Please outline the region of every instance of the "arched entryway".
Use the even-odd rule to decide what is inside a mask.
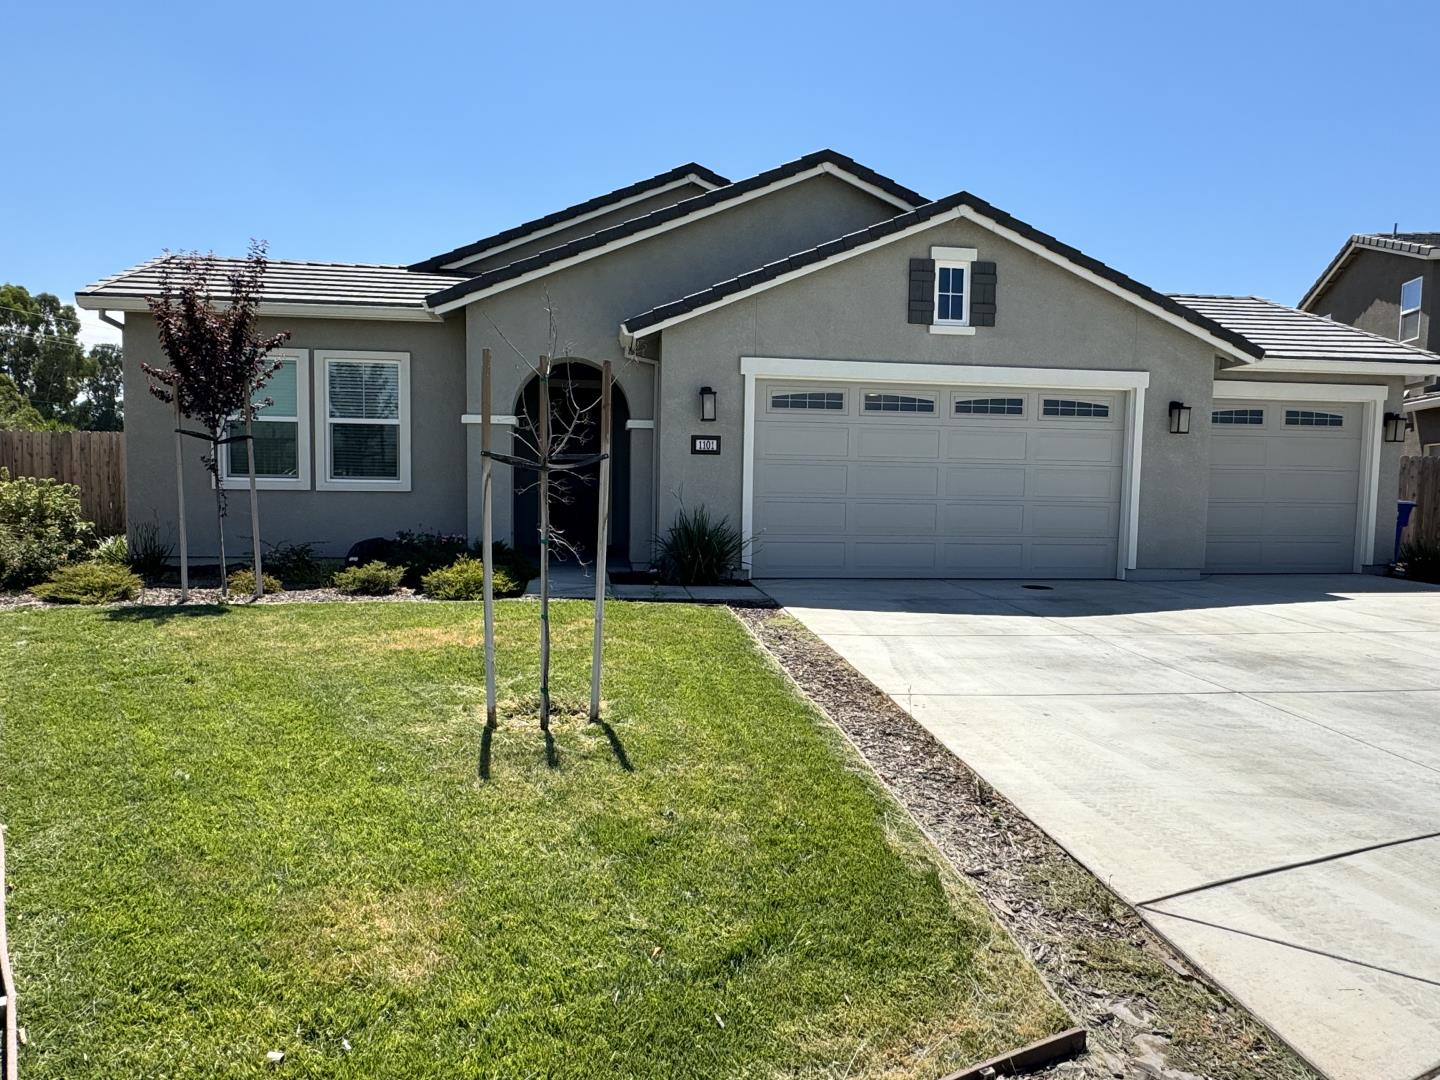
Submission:
[[[552,432],[569,430],[574,433],[563,449],[561,460],[582,458],[599,453],[601,368],[573,359],[553,364],[550,387]],[[586,559],[594,557],[598,519],[598,464],[571,472],[550,474],[559,491],[550,504],[552,527]],[[615,562],[627,562],[630,527],[629,406],[617,380],[612,387],[611,527],[608,557]],[[538,550],[538,474],[531,470],[515,469],[514,519],[517,550],[534,555]],[[539,382],[536,376],[528,382],[516,403],[517,426],[513,452],[519,457],[534,458],[534,423],[539,411]]]

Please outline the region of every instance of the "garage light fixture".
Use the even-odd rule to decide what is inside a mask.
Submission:
[[[1403,443],[1412,424],[1411,418],[1402,413],[1386,412],[1384,416],[1384,441],[1388,443]]]
[[[715,421],[717,417],[717,392],[709,386],[700,388],[700,421]]]
[[[1169,406],[1169,419],[1170,423],[1169,430],[1171,434],[1190,434],[1192,408],[1179,401],[1170,401]]]

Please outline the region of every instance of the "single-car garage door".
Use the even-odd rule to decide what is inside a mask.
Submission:
[[[1116,576],[1124,448],[1125,396],[1118,392],[994,389],[769,381],[758,384],[755,427],[753,572],[757,576],[957,577],[1043,576],[1108,578]]]
[[[1362,405],[1219,399],[1210,417],[1211,457],[1206,563],[1209,570],[1219,572],[1348,572],[1353,570],[1360,480]]]

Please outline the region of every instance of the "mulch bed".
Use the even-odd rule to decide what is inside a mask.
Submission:
[[[331,602],[434,602],[428,597],[407,588],[402,588],[387,596],[347,595],[334,588],[293,589],[278,593],[268,593],[257,601],[249,594],[231,593],[228,599],[222,598],[219,588],[190,588],[188,602],[190,606],[226,603],[242,605],[258,603],[265,604]],[[179,587],[145,587],[138,598],[132,601],[121,601],[107,607],[181,606],[181,592]],[[0,593],[0,609],[26,607],[73,607],[77,605],[49,603],[27,593]]]
[[[1315,1076],[1279,1039],[1193,969],[1080,864],[929,734],[920,724],[787,613],[774,609],[734,608],[734,614],[801,689],[843,733],[945,857],[967,878],[997,914],[1089,1037],[1089,1053],[1044,1071],[1049,1076],[1233,1080],[1314,1080]]]

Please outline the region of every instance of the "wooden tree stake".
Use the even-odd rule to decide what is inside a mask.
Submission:
[[[188,571],[188,554],[183,476],[183,436],[181,431],[183,418],[180,405],[179,388],[175,386],[173,392],[175,420],[175,457],[177,488],[177,507],[180,560],[181,603],[188,602],[189,596]]]
[[[595,564],[596,590],[593,631],[589,718],[592,723],[600,721],[600,701],[603,652],[603,625],[607,570],[607,554],[610,518],[610,489],[612,430],[612,390],[613,370],[611,360],[603,362],[602,375],[600,432],[600,447],[601,459],[599,463],[596,556]]]
[[[551,454],[550,439],[550,357],[541,355],[540,359],[538,412],[539,504],[540,594],[540,720],[542,732],[549,733],[550,711],[549,675],[550,671],[549,583],[550,518],[549,511],[549,470]]]
[[[245,421],[247,457],[249,465],[249,493],[252,536],[253,598],[258,599],[263,596],[264,589],[259,524],[255,445],[253,437],[253,421],[254,407],[252,402],[246,406]],[[217,484],[219,462],[217,460]]]
[[[492,449],[491,350],[485,347],[482,351],[481,374],[481,453],[483,594],[486,704],[486,729],[493,731],[497,725],[492,561],[493,557],[492,528],[492,497],[493,463],[489,455]]]

